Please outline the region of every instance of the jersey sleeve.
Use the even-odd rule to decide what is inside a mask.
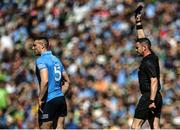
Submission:
[[[146,61],[145,65],[145,69],[147,73],[148,77],[152,78],[153,77],[158,77],[158,73],[156,69],[155,63],[152,61]]]
[[[37,59],[36,64],[36,65],[39,70],[47,68],[46,64],[45,63],[42,59]]]

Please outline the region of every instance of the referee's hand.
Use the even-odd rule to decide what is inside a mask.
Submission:
[[[140,22],[141,21],[142,13],[143,5],[141,4],[140,3],[134,12],[135,12],[135,18],[136,22]]]
[[[142,16],[143,15],[139,14],[136,16],[135,17],[136,22],[141,22],[142,18]]]
[[[149,105],[149,109],[155,109],[156,107],[154,102],[150,104]]]

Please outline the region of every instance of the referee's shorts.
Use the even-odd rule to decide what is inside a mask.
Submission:
[[[142,95],[137,105],[135,112],[134,118],[145,120],[149,119],[153,117],[157,117],[160,118],[162,105],[163,104],[162,101],[162,97],[160,92],[157,92],[156,96],[155,101],[156,108],[152,110],[151,110],[148,108],[149,106],[150,93],[146,93],[142,94]]]
[[[59,96],[61,97],[57,97],[53,99],[46,103],[42,104],[41,108],[39,110],[38,114],[39,122],[44,122],[56,120],[59,117],[65,117],[67,114],[67,107],[66,103],[65,98],[64,96]]]

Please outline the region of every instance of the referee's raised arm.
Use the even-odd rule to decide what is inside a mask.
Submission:
[[[135,11],[135,19],[136,25],[137,35],[138,39],[143,38],[145,38],[145,34],[143,29],[142,20],[142,12],[143,6],[141,5],[139,5]]]

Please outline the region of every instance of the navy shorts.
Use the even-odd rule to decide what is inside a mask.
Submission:
[[[39,109],[38,113],[39,123],[49,121],[53,121],[57,119],[59,117],[65,117],[67,114],[67,107],[65,99],[65,97],[63,96],[59,97],[57,97],[53,99],[46,103],[42,104],[41,109],[41,110]]]
[[[149,119],[153,117],[157,117],[160,118],[162,105],[162,97],[160,93],[158,92],[156,95],[155,102],[156,108],[152,110],[151,111],[148,107],[149,105],[150,93],[147,93],[146,95],[146,93],[142,95],[140,99],[136,108],[134,118],[145,120]]]

